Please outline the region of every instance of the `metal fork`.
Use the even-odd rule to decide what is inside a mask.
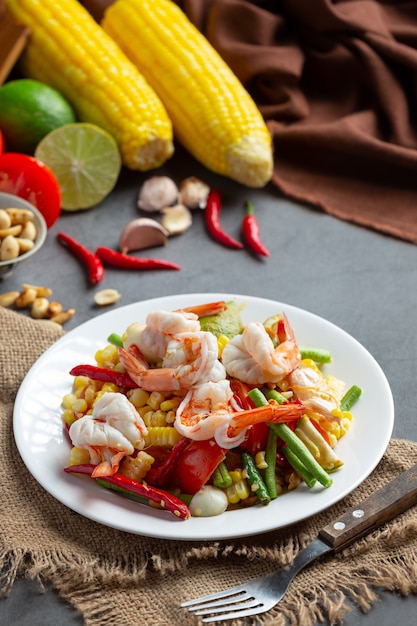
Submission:
[[[411,506],[417,503],[417,464],[375,492],[358,505],[350,509],[343,515],[321,529],[317,537],[296,556],[292,563],[270,574],[220,592],[203,596],[180,604],[196,615],[203,616],[202,621],[206,623],[227,620],[264,613],[272,608],[282,599],[295,575],[318,557],[330,552],[338,552],[356,540],[404,511]]]
[[[268,611],[272,608],[282,599],[295,575],[310,562],[325,552],[333,549],[318,538],[312,542],[301,552],[297,556],[291,564],[268,575],[254,579],[232,588],[182,603],[181,607],[187,608],[196,615],[205,616],[202,621],[206,623],[220,621],[254,615]]]

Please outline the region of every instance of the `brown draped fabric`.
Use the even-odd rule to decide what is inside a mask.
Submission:
[[[275,163],[273,182],[284,195],[297,201],[310,204],[338,217],[417,243],[417,122],[416,115],[417,49],[417,1],[395,0],[265,0],[178,0],[178,4],[218,51],[244,84],[260,108],[274,137]],[[100,13],[112,0],[91,0],[83,2],[100,20]]]

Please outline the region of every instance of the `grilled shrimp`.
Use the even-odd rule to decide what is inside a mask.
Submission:
[[[196,440],[204,440],[214,438],[220,447],[228,449],[238,446],[243,442],[247,429],[259,422],[281,422],[300,418],[305,410],[301,402],[281,404],[271,403],[265,406],[243,411],[235,401],[229,380],[223,380],[216,383],[208,382],[197,386],[189,391],[177,410],[174,424],[179,433],[188,438]]]
[[[124,340],[124,348],[128,349],[132,345],[136,345],[148,363],[155,363],[161,360],[164,356],[169,342],[173,336],[183,332],[197,332],[201,329],[197,314],[189,312],[171,312],[160,310],[149,313],[146,319],[146,324],[135,322],[129,325],[126,331],[126,336]]]
[[[284,313],[283,317],[284,333],[284,339],[275,347],[271,338],[263,325],[258,322],[250,322],[244,329],[243,333],[234,337],[223,349],[222,360],[228,375],[249,384],[256,385],[267,383],[279,383],[300,364],[301,358],[296,340],[287,318]]]
[[[324,377],[321,371],[314,367],[310,367],[303,362],[288,377],[288,381],[295,397],[302,401],[308,413],[313,417],[320,417],[332,422],[341,420],[335,414],[340,408],[340,400],[343,394],[344,388],[344,383],[332,377],[330,381]]]
[[[69,435],[74,446],[85,449],[89,452],[91,461],[96,467],[93,473],[93,477],[111,475],[117,472],[120,463],[124,456],[132,454],[135,449],[143,449],[147,429],[141,417],[125,395],[119,393],[107,392],[95,403],[92,414],[84,416],[73,423],[69,430]]]
[[[224,379],[226,375],[224,367],[218,359],[218,346],[216,337],[210,332],[198,331],[200,332],[183,332],[173,337],[168,344],[162,362],[162,368],[149,368],[144,358],[135,346],[131,346],[129,350],[119,347],[119,357],[130,376],[138,386],[147,391],[176,391],[182,389],[187,389],[194,385],[211,380],[215,382]]]

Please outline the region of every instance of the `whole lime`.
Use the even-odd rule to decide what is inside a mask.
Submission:
[[[30,79],[17,79],[5,83],[0,89],[0,129],[3,135],[6,150],[10,152],[21,152],[29,154],[33,154],[36,147],[42,138],[51,131],[63,125],[75,122],[76,116],[71,104],[56,90],[38,81]]]

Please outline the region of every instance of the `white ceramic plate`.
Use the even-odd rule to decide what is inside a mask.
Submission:
[[[17,395],[14,412],[14,434],[22,459],[33,476],[49,493],[69,508],[88,518],[123,531],[155,537],[178,540],[216,540],[262,533],[301,521],[329,507],[355,489],[374,469],[384,454],[392,433],[394,414],[392,394],[386,378],[379,365],[364,347],[343,330],[316,315],[283,303],[258,298],[227,294],[187,294],[150,300],[119,308],[88,321],[64,336],[42,355],[27,374]],[[104,346],[110,333],[122,333],[132,321],[143,321],[149,312],[160,309],[171,310],[191,305],[224,299],[246,304],[242,314],[243,321],[263,321],[271,315],[285,311],[300,344],[326,348],[331,351],[334,362],[325,369],[345,381],[348,387],[355,383],[364,389],[363,394],[354,408],[354,419],[351,429],[338,444],[338,452],[344,461],[344,467],[333,475],[333,485],[327,489],[316,487],[310,490],[302,486],[265,506],[260,505],[210,518],[192,518],[186,521],[178,520],[169,513],[144,506],[101,488],[88,478],[65,474],[63,469],[69,462],[70,443],[63,431],[61,401],[64,394],[70,392],[73,378],[67,373],[76,364],[93,363],[96,350]]]

